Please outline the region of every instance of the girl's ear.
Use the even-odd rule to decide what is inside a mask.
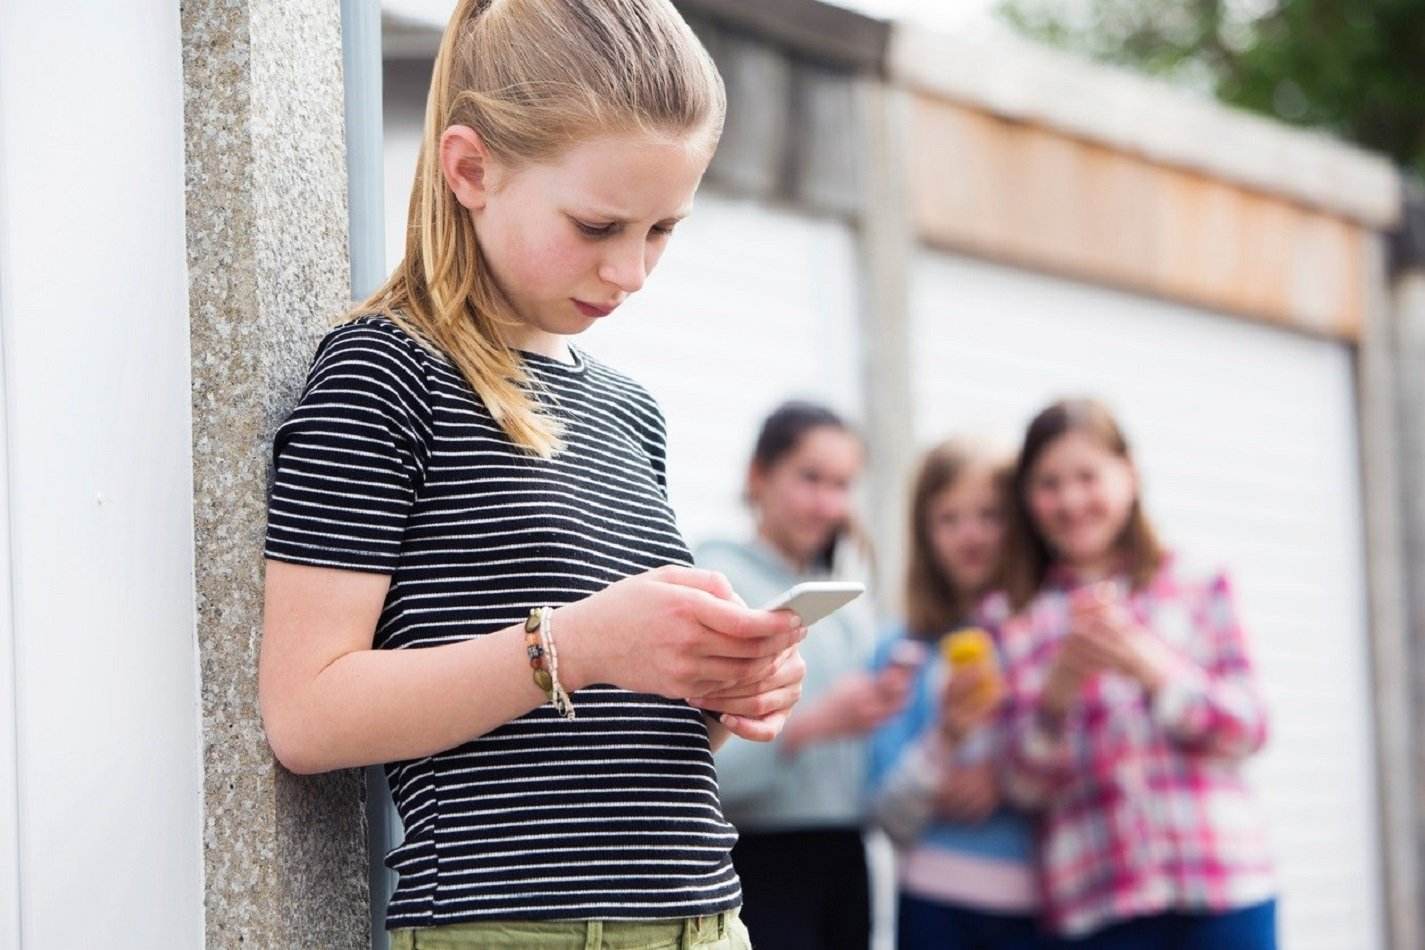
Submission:
[[[765,477],[764,468],[755,461],[749,464],[746,477],[744,494],[746,502],[755,510],[763,488]]]
[[[1142,503],[1141,486],[1142,485],[1140,473],[1136,462],[1129,460],[1126,463],[1132,500]]]
[[[439,161],[445,181],[459,203],[469,211],[482,210],[488,197],[491,166],[490,156],[478,134],[471,127],[455,125],[448,128],[442,133],[439,145]]]

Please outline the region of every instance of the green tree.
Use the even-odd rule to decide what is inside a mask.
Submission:
[[[1425,0],[1026,0],[1002,0],[1000,14],[1027,34],[1098,58],[1210,89],[1223,101],[1300,125],[1321,128],[1388,155],[1425,176]]]

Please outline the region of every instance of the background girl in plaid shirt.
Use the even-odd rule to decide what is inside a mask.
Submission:
[[[1240,764],[1263,745],[1268,726],[1226,574],[1193,571],[1160,545],[1139,501],[1139,478],[1120,428],[1103,405],[1087,399],[1053,404],[1031,422],[1017,465],[1005,566],[1005,594],[1015,615],[1003,628],[1009,741],[1002,762],[1005,792],[1023,806],[1041,809],[1040,862],[1048,922],[1077,947],[1266,950],[1275,947],[1275,882],[1262,824]]]

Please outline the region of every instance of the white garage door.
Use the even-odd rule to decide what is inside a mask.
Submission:
[[[859,418],[854,237],[842,223],[732,199],[706,188],[699,194],[693,215],[682,224],[647,286],[609,318],[588,331],[579,343],[601,359],[633,376],[652,391],[664,409],[669,429],[670,495],[684,533],[693,544],[707,537],[747,534],[752,530],[739,499],[751,446],[764,415],[779,402],[791,396],[819,399],[854,419]]]
[[[1062,395],[1095,394],[1109,401],[1127,430],[1146,480],[1147,506],[1170,544],[1232,569],[1273,714],[1273,738],[1251,771],[1270,819],[1282,876],[1282,937],[1287,950],[1363,950],[1381,946],[1380,879],[1358,455],[1351,353],[1346,346],[1181,306],[926,251],[917,262],[913,296],[915,427],[920,444],[966,430],[1014,441],[1043,404]]]

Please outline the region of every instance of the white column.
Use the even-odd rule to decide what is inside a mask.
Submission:
[[[13,726],[14,756],[0,739],[0,777],[15,794],[0,793],[0,816],[19,816],[18,833],[0,842],[0,860],[18,859],[18,896],[9,872],[0,872],[0,939],[13,939],[17,924],[23,947],[201,947],[203,936],[198,692],[194,635],[192,472],[184,214],[183,90],[178,5],[151,0],[96,5],[85,0],[8,0],[0,6],[0,335],[4,351],[5,478],[0,479],[0,544],[9,507],[8,568],[0,554],[0,639],[0,669],[13,662],[13,717],[0,713],[0,730]]]

